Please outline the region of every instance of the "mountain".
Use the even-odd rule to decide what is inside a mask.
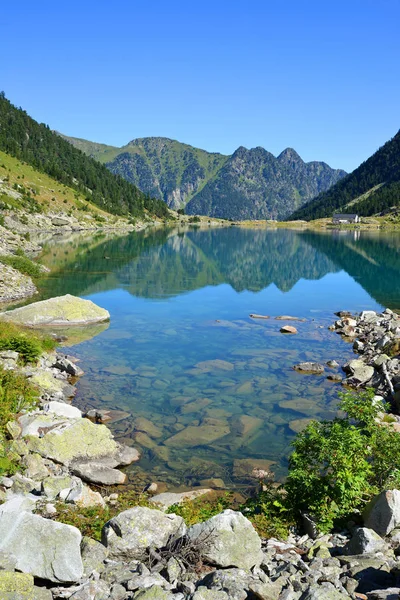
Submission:
[[[154,137],[135,139],[125,146],[118,148],[81,139],[62,136],[76,147],[104,164],[112,171],[138,186],[142,191],[161,199],[174,209],[185,207],[189,214],[200,214],[223,218],[242,219],[285,218],[295,209],[334,184],[347,174],[343,171],[332,169],[323,162],[305,163],[293,149],[287,148],[277,158],[262,148],[248,149],[241,147],[231,156],[208,152],[167,138]]]
[[[123,178],[113,174],[103,165],[74,147],[51,130],[44,124],[39,124],[24,111],[12,105],[2,92],[0,96],[0,150],[28,164],[59,182],[72,188],[79,194],[101,208],[111,213],[121,215],[144,216],[146,211],[151,215],[168,218],[169,214],[166,205],[159,200],[151,198]]]
[[[344,171],[331,169],[326,163],[318,162],[305,163],[295,151],[289,148],[283,151],[277,158],[263,148],[259,147],[249,150],[241,146],[225,163],[219,171],[187,205],[187,213],[192,214],[205,214],[211,216],[237,220],[274,219],[284,219],[293,212],[294,207],[299,207],[322,191],[327,189],[345,175]]]
[[[133,140],[126,145],[120,148],[89,142],[85,140],[63,136],[73,145],[106,165],[112,173],[119,175],[137,186],[145,193],[163,200],[169,207],[176,210],[183,206],[210,180],[226,161],[228,157],[217,153],[212,153],[166,138],[159,137],[141,138]]]
[[[400,130],[397,134],[354,171],[328,190],[320,194],[310,202],[293,213],[290,218],[307,220],[331,216],[333,212],[355,213],[365,216],[369,216],[381,213],[400,206]]]

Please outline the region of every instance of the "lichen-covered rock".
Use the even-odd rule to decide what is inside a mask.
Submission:
[[[236,567],[248,570],[261,564],[263,557],[261,550],[261,540],[249,520],[244,517],[242,513],[230,510],[226,510],[204,522],[192,526],[188,531],[188,538],[194,543],[198,544],[204,557],[213,564],[222,567]]]
[[[221,590],[209,589],[201,585],[192,596],[192,600],[229,600],[229,597],[227,593]]]
[[[68,294],[67,295],[48,299],[6,312],[0,313],[1,320],[9,321],[30,327],[53,326],[82,325],[97,323],[109,320],[110,316],[108,311],[98,306],[89,300],[82,299]]]
[[[160,586],[154,585],[152,587],[142,590],[140,590],[134,594],[133,599],[136,600],[174,600],[174,595],[171,593],[162,589]]]
[[[301,596],[302,600],[344,600],[349,598],[348,594],[344,594],[336,589],[335,589],[334,585],[328,582],[323,582],[323,583],[310,586],[306,592]]]
[[[53,500],[57,497],[62,490],[71,488],[73,479],[68,475],[64,476],[57,476],[49,477],[42,481],[42,492],[48,499]]]
[[[104,569],[104,561],[108,555],[108,551],[103,544],[88,537],[83,537],[81,545],[81,553],[84,569],[84,574],[88,577],[95,571],[100,574]]]
[[[25,468],[25,476],[32,479],[36,481],[41,481],[46,478],[51,474],[45,464],[44,460],[39,454],[33,453],[27,455],[22,459],[22,463]]]
[[[102,533],[102,542],[108,549],[110,558],[121,560],[130,560],[142,557],[144,551],[150,548],[163,548],[171,539],[181,537],[185,534],[186,527],[182,518],[174,514],[166,514],[158,510],[140,506],[124,511],[106,523]]]
[[[19,573],[4,571],[0,571],[0,598],[3,600],[34,600],[34,580],[31,574]]]
[[[80,551],[81,534],[75,527],[55,522],[27,512],[4,512],[0,506],[0,549],[14,555],[16,559],[16,568],[24,573],[28,573],[36,577],[55,582],[76,582],[82,577],[83,569]]]
[[[27,440],[28,446],[31,452],[36,452],[45,458],[49,458],[61,464],[68,465],[73,461],[80,458],[85,459],[94,459],[106,456],[111,456],[115,454],[119,451],[119,447],[114,439],[110,430],[104,425],[96,425],[86,419],[66,419],[62,420],[62,417],[57,417],[57,421],[59,426],[47,431],[43,437],[37,437],[31,434]]]

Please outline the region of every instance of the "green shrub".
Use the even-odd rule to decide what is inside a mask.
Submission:
[[[27,379],[25,376],[17,374],[13,371],[0,368],[0,436],[4,435],[7,422],[14,419],[16,414],[23,409],[31,408],[36,405],[38,395],[37,391]]]
[[[35,263],[25,256],[15,255],[9,255],[7,256],[0,256],[0,262],[9,266],[19,271],[23,274],[27,275],[34,278],[39,278],[41,275],[41,271],[39,266]]]
[[[335,523],[348,517],[357,510],[361,510],[371,497],[385,488],[400,485],[400,435],[389,426],[379,423],[376,416],[385,408],[381,403],[372,401],[374,394],[373,389],[358,393],[347,392],[340,394],[341,398],[339,409],[345,413],[344,418],[336,418],[331,421],[311,422],[304,431],[298,434],[293,444],[294,450],[289,461],[289,472],[285,487],[287,495],[284,505],[297,517],[301,511],[311,513],[322,531],[328,531]]]
[[[19,327],[11,323],[0,322],[0,350],[12,350],[20,353],[20,358],[23,363],[36,362],[42,353],[53,350],[56,346],[56,341],[48,336]]]

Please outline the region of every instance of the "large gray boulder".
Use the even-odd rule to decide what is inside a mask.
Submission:
[[[360,359],[353,359],[342,368],[351,376],[348,378],[348,382],[354,384],[365,384],[373,377],[374,373],[374,368],[366,364]]]
[[[378,552],[388,550],[388,546],[385,542],[373,529],[370,529],[363,527],[356,530],[346,547],[347,554],[352,555],[358,555]]]
[[[12,554],[16,559],[16,569],[34,576],[57,583],[62,582],[68,583],[77,581],[83,576],[83,567],[80,550],[81,534],[77,528],[52,521],[28,512],[14,512],[2,511],[0,506],[0,550]]]
[[[369,528],[372,529],[381,536],[386,536],[394,529],[400,525],[400,490],[387,490],[389,491],[384,491],[373,499],[366,508],[363,515],[364,519],[364,525]]]
[[[148,549],[165,547],[171,540],[182,537],[186,532],[186,527],[182,517],[172,514],[165,514],[158,510],[138,506],[124,511],[106,523],[102,532],[102,542],[108,549],[110,558],[121,560],[141,559]]]
[[[337,590],[332,583],[326,582],[322,582],[324,583],[311,585],[305,593],[301,596],[302,600],[343,600],[349,598],[348,594],[344,594]]]
[[[84,325],[93,324],[106,321],[110,319],[110,315],[108,311],[98,306],[91,301],[83,299],[68,294],[63,296],[51,298],[5,312],[0,313],[0,319],[4,321],[8,321],[31,327]]]
[[[244,517],[242,513],[231,510],[226,510],[204,522],[192,526],[188,531],[188,537],[193,543],[198,545],[199,550],[205,559],[219,567],[236,567],[248,570],[261,564],[263,557],[261,550],[261,540],[249,520]]]

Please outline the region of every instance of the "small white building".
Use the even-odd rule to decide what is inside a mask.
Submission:
[[[359,215],[355,214],[334,214],[333,217],[333,223],[340,224],[359,223],[360,219]]]

